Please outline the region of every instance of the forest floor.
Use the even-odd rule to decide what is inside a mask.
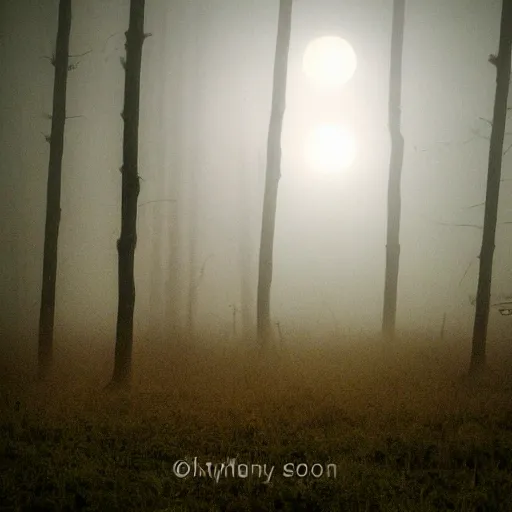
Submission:
[[[30,369],[13,360],[2,362],[0,392],[0,511],[224,511],[508,511],[512,510],[512,370],[510,354],[494,354],[488,371],[476,385],[463,379],[469,356],[467,342],[461,351],[456,341],[440,343],[401,342],[386,350],[381,343],[354,340],[337,347],[311,344],[261,357],[258,352],[239,348],[171,349],[162,346],[134,353],[134,382],[130,392],[104,392],[112,366],[111,351],[96,354],[93,350],[59,352],[54,378],[45,384],[33,382]]]

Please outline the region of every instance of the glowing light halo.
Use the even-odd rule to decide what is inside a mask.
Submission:
[[[316,172],[325,172],[330,173],[348,169],[353,165],[357,155],[357,146],[355,138],[349,130],[344,126],[338,123],[322,123],[315,126],[310,132],[307,137],[304,149],[304,156],[308,166]]]
[[[308,78],[318,87],[332,87],[344,85],[351,79],[355,72],[357,65],[357,58],[354,50],[351,44],[343,38],[336,36],[324,36],[312,40],[308,45],[304,54],[302,66],[303,71]]]

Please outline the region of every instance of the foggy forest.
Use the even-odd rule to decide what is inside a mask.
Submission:
[[[512,43],[512,0],[0,0],[0,511],[411,511],[510,512],[512,505],[512,132],[508,126]]]

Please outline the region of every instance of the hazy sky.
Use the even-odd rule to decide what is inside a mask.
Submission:
[[[141,203],[170,198],[178,203],[152,203],[140,207],[137,258],[137,333],[142,335],[156,316],[149,310],[151,273],[164,284],[169,272],[150,270],[155,237],[167,240],[167,226],[179,206],[183,244],[180,269],[186,288],[190,182],[193,174],[197,183],[197,275],[207,259],[199,290],[199,316],[204,327],[229,331],[232,305],[240,305],[240,233],[248,233],[252,286],[256,286],[259,234],[278,7],[278,0],[201,0],[179,1],[147,0],[146,31],[153,35],[145,41],[143,54],[140,151]],[[388,74],[392,0],[296,0],[294,7],[283,143],[283,160],[276,231],[272,313],[287,332],[303,329],[318,336],[338,330],[377,331],[380,327],[384,276],[389,137],[387,127]],[[483,207],[467,208],[484,201],[489,137],[496,69],[486,59],[497,50],[501,2],[494,0],[412,0],[407,2],[402,108],[405,155],[402,188],[401,262],[397,327],[438,331],[444,311],[450,332],[470,333],[474,315],[467,296],[475,293],[481,236],[479,229],[445,226],[439,223],[483,223]],[[117,300],[117,263],[116,240],[119,235],[123,73],[118,58],[123,55],[128,1],[94,0],[74,3],[70,53],[87,53],[69,77],[68,116],[83,115],[66,123],[57,302],[57,335],[114,335]],[[37,329],[42,261],[48,146],[42,134],[49,134],[53,72],[46,57],[52,54],[56,31],[58,1],[0,0],[0,149],[0,315],[0,328],[32,336]],[[307,84],[300,66],[307,42],[320,35],[338,35],[350,41],[358,57],[358,68],[350,83],[324,96]],[[302,158],[304,136],[316,122],[341,121],[353,130],[360,150],[352,169],[330,176],[313,172]],[[512,293],[511,224],[497,229],[493,293]],[[502,182],[499,221],[512,221],[511,181]],[[188,170],[181,189],[173,189],[169,176],[179,160]],[[491,312],[491,334],[511,328],[507,318]],[[511,178],[511,151],[504,159],[503,178]],[[172,4],[165,18],[165,4]]]

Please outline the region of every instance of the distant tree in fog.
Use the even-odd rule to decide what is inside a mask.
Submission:
[[[486,359],[486,344],[491,292],[492,270],[500,184],[504,140],[505,134],[511,65],[512,27],[512,0],[503,0],[501,19],[499,49],[497,56],[491,55],[488,60],[497,67],[496,90],[489,152],[484,221],[482,243],[480,255],[479,274],[476,301],[470,369],[470,375],[476,375],[484,368]]]
[[[158,184],[172,200],[165,201],[161,210],[156,212],[153,222],[150,297],[151,322],[162,327],[161,332],[166,337],[170,334],[176,337],[181,331],[180,318],[181,292],[183,276],[180,271],[181,257],[183,250],[182,236],[183,212],[183,160],[184,132],[183,128],[186,111],[184,100],[186,85],[183,69],[189,55],[184,52],[185,38],[188,30],[183,18],[187,4],[183,2],[162,2],[160,58],[156,64],[159,69],[159,86],[160,99],[157,107],[159,111],[160,123],[157,149],[161,154],[161,168],[164,174],[163,184],[158,179]],[[156,332],[151,327],[151,335]]]
[[[133,323],[135,299],[134,262],[137,234],[136,226],[137,220],[137,203],[140,187],[138,170],[139,120],[140,85],[141,64],[143,43],[145,38],[144,29],[145,0],[130,0],[129,28],[126,34],[126,45],[124,104],[122,117],[124,121],[122,179],[121,235],[117,242],[118,256],[118,308],[114,370],[111,385],[126,385],[130,382],[133,338]]]
[[[394,0],[391,43],[389,94],[389,128],[391,140],[391,148],[388,189],[388,207],[385,280],[382,331],[384,338],[391,341],[395,335],[400,249],[399,237],[401,214],[401,195],[400,191],[404,149],[404,141],[401,131],[402,62],[403,58],[403,45],[405,14],[405,0]]]
[[[178,4],[165,2],[166,16],[165,43],[165,59],[161,66],[165,73],[166,86],[163,92],[163,101],[161,108],[167,112],[164,124],[165,168],[165,189],[169,195],[177,199],[169,208],[163,232],[155,231],[155,238],[161,237],[167,242],[163,257],[164,274],[165,278],[163,285],[164,314],[165,334],[172,333],[175,337],[181,332],[180,317],[181,293],[182,279],[180,268],[182,248],[182,236],[183,202],[182,200],[183,178],[181,143],[183,135],[181,123],[184,116],[185,108],[182,101],[181,93],[184,89],[184,80],[172,75],[168,66],[172,57],[182,63],[185,58],[179,45],[184,41],[185,23],[171,24],[170,18],[179,19]]]
[[[199,268],[197,250],[198,245],[199,181],[199,168],[197,154],[199,149],[197,145],[201,126],[200,121],[201,84],[198,69],[202,66],[201,51],[198,42],[197,30],[200,30],[197,21],[193,34],[191,30],[186,32],[185,44],[186,42],[183,76],[185,86],[183,89],[186,112],[182,120],[182,127],[184,144],[182,149],[184,153],[183,163],[187,181],[188,193],[188,284],[187,307],[187,334],[192,337],[195,331],[196,325],[199,285],[203,274]],[[201,19],[196,4],[190,2],[191,18],[196,21]]]
[[[273,249],[277,203],[278,185],[281,173],[281,138],[286,99],[287,71],[293,0],[280,0],[276,49],[274,66],[272,103],[267,146],[267,159],[260,246],[258,287],[257,294],[257,330],[258,338],[262,345],[266,345],[271,337],[270,302],[273,262]]]
[[[249,335],[252,327],[251,314],[252,291],[251,282],[251,232],[250,203],[251,199],[248,175],[250,168],[246,159],[241,157],[237,171],[238,177],[238,191],[237,195],[238,201],[238,257],[240,277],[240,307],[242,330],[242,336]]]
[[[143,205],[152,204],[151,209],[145,216],[145,234],[149,240],[147,258],[141,257],[141,262],[148,266],[142,271],[149,276],[149,310],[146,316],[146,335],[152,338],[165,338],[177,328],[178,288],[179,269],[177,267],[179,247],[179,211],[181,203],[177,200],[181,196],[179,178],[181,174],[178,162],[171,159],[180,146],[181,128],[181,98],[176,89],[177,84],[182,85],[183,81],[179,75],[170,70],[172,58],[184,59],[181,49],[178,45],[183,38],[183,27],[179,26],[179,31],[171,23],[172,18],[179,19],[178,6],[165,2],[153,6],[158,20],[154,34],[153,53],[145,56],[145,68],[149,76],[157,76],[151,83],[153,101],[149,101],[146,117],[151,119],[151,125],[145,134],[146,141],[150,140],[153,147],[151,155],[153,171],[151,191],[154,199],[147,202],[139,203],[139,215]]]
[[[64,146],[64,137],[66,114],[67,81],[69,66],[69,45],[72,15],[71,0],[60,0],[59,7],[58,25],[56,49],[51,61],[55,68],[54,80],[51,134],[49,139],[50,147],[47,188],[46,212],[42,282],[39,324],[38,355],[39,377],[43,378],[48,375],[52,365],[55,307],[55,296],[57,269],[59,227],[61,212],[60,204],[61,190],[62,161]]]
[[[154,7],[159,10],[158,23],[155,36],[153,41],[157,51],[155,57],[149,62],[147,55],[145,61],[149,74],[154,73],[157,78],[151,81],[151,85],[154,89],[154,108],[151,114],[152,124],[149,134],[154,145],[152,155],[154,168],[158,171],[153,174],[153,195],[162,199],[156,199],[151,210],[152,215],[146,215],[147,231],[151,236],[149,249],[150,253],[148,265],[149,283],[149,311],[147,315],[149,325],[148,336],[162,335],[162,324],[165,317],[166,294],[165,285],[165,243],[167,239],[163,236],[169,215],[169,210],[172,206],[171,201],[167,196],[169,189],[168,185],[169,173],[166,168],[166,157],[168,152],[166,114],[166,100],[169,75],[166,56],[171,46],[167,36],[170,32],[167,13],[169,4]],[[154,68],[149,68],[152,63]],[[139,202],[139,214],[141,205]]]

